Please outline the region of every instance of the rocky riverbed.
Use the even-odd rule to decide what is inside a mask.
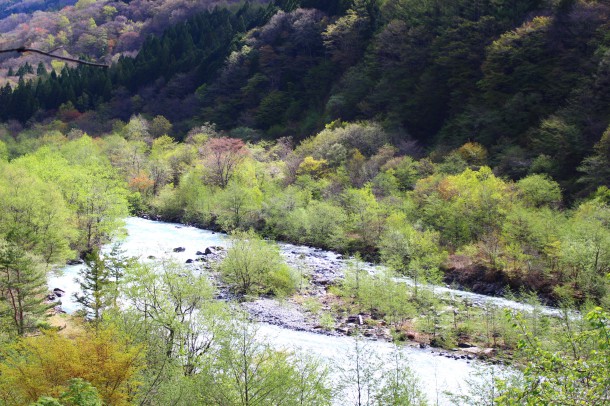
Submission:
[[[343,279],[346,262],[340,254],[312,248],[295,246],[290,244],[280,244],[281,253],[287,264],[295,270],[303,281],[299,294],[293,297],[280,299],[269,297],[263,297],[240,302],[242,307],[254,321],[260,322],[287,329],[333,336],[363,336],[370,340],[392,342],[396,338],[383,320],[378,320],[369,314],[336,314],[331,311],[332,303],[337,298],[328,292],[329,287]],[[217,298],[222,300],[239,299],[232,295],[228,286],[224,285],[216,271],[216,265],[226,256],[226,246],[211,246],[193,253],[188,253],[184,247],[175,247],[173,253],[195,254],[184,263],[209,275],[216,285],[219,291]],[[414,332],[408,332],[400,338],[404,345],[421,348],[427,348],[432,353],[444,357],[469,361],[475,358],[489,359],[495,355],[493,349],[476,347],[467,344],[450,351],[429,347],[429,339]],[[359,266],[374,272],[374,265],[364,263]],[[327,314],[326,318],[322,320],[321,314]]]
[[[340,312],[335,301],[339,299],[332,294],[332,287],[342,276],[347,261],[338,254],[308,247],[301,247],[288,244],[279,244],[286,261],[303,276],[303,286],[299,295],[281,300],[262,298],[242,304],[254,320],[261,321],[257,326],[260,338],[276,348],[301,351],[322,360],[330,366],[343,365],[348,362],[356,341],[354,337],[360,331],[369,338],[367,345],[369,352],[381,358],[390,357],[395,348],[389,341],[388,328],[381,320],[376,320],[370,315],[348,314],[347,310]],[[142,262],[171,257],[208,275],[218,284],[219,299],[229,299],[233,297],[227,286],[223,286],[212,265],[225,257],[228,238],[223,234],[191,227],[136,218],[126,219],[128,235],[122,246],[127,255],[139,257]],[[476,379],[474,361],[468,361],[468,352],[440,351],[430,348],[421,349],[419,343],[420,337],[415,333],[398,349],[408,357],[410,365],[425,384],[424,391],[438,404],[452,404],[443,394],[444,390],[456,393],[469,390],[466,381]],[[62,309],[68,313],[74,313],[79,307],[72,297],[81,288],[73,281],[84,265],[75,263],[49,275],[49,290],[60,288],[63,292],[60,298]],[[378,268],[368,264],[364,264],[370,272],[376,272]],[[342,395],[338,395],[336,405],[344,404]],[[481,303],[495,299],[482,297]]]
[[[242,307],[246,310],[253,320],[296,331],[302,331],[332,336],[351,336],[362,335],[370,340],[391,342],[396,338],[390,327],[370,314],[350,314],[345,311],[333,311],[333,305],[337,305],[338,298],[329,292],[329,288],[340,281],[344,275],[343,271],[349,263],[342,255],[316,248],[279,243],[280,251],[288,265],[292,267],[301,279],[300,294],[290,298],[278,299],[267,297],[242,302]],[[223,283],[215,270],[215,265],[225,257],[228,241],[225,235],[218,233],[212,233],[214,245],[199,245],[198,236],[201,231],[193,228],[173,225],[177,232],[187,235],[179,241],[189,241],[189,244],[169,246],[167,241],[157,250],[150,246],[143,246],[140,239],[128,240],[123,246],[131,253],[140,253],[140,260],[148,261],[167,256],[171,256],[210,276],[218,288],[218,299],[223,300],[237,299]],[[78,290],[78,285],[65,277],[51,278],[49,300],[61,303],[62,307],[56,306],[57,311],[65,311],[72,313],[77,307],[72,300],[72,294]],[[471,359],[476,356],[486,358],[493,355],[492,350],[473,346],[468,348],[457,348],[453,351],[440,351],[433,348],[427,349],[432,352],[457,359]],[[407,330],[399,339],[407,346],[425,348],[429,346],[430,340],[425,336]],[[484,296],[456,291],[443,287],[432,287],[440,293],[448,295],[463,295],[466,300],[470,300],[473,306],[484,306],[487,302]],[[372,273],[380,272],[380,267],[367,263],[359,263],[360,267]],[[76,262],[66,268],[72,276],[85,265]],[[140,220],[138,225],[145,235],[147,226],[154,228],[155,222]]]

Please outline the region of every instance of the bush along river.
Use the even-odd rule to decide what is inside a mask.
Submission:
[[[419,380],[429,400],[437,404],[452,404],[446,392],[463,393],[469,390],[468,383],[474,380],[481,385],[481,368],[495,368],[495,373],[504,373],[505,367],[491,365],[475,360],[489,354],[492,350],[473,346],[444,350],[431,348],[414,334],[409,334],[406,344],[397,346],[391,343],[392,333],[385,323],[375,321],[373,316],[368,314],[350,314],[334,317],[330,323],[323,323],[311,306],[314,298],[323,312],[331,307],[326,301],[329,288],[344,276],[348,261],[339,254],[311,247],[280,243],[280,250],[287,263],[302,272],[309,282],[304,295],[282,300],[263,298],[241,303],[257,324],[257,334],[277,348],[303,351],[330,364],[336,381],[341,379],[339,370],[348,363],[357,347],[361,346],[371,359],[388,360],[396,350],[404,357]],[[224,234],[182,225],[131,217],[126,220],[127,237],[122,240],[122,248],[127,256],[134,256],[144,261],[166,258],[171,258],[205,272],[212,272],[213,264],[222,259],[229,244],[229,238]],[[72,264],[53,272],[48,281],[50,290],[55,291],[63,312],[72,313],[79,308],[72,295],[79,292],[79,285],[75,280],[85,264]],[[450,301],[464,301],[475,307],[491,306],[519,310],[535,310],[532,306],[515,301],[471,293],[438,286],[425,285],[419,287],[443,296]],[[384,268],[368,264],[361,264],[361,268],[372,274],[381,272]],[[227,288],[218,283],[220,300],[231,298]],[[354,392],[349,390],[345,393],[337,396],[336,404],[344,404],[345,397]],[[556,309],[540,307],[542,313],[555,314]],[[382,375],[389,362],[381,362],[378,373]],[[412,281],[401,278],[396,280],[409,285]],[[355,335],[364,336],[364,340],[356,339]]]

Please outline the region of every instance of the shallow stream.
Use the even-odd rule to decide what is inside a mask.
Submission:
[[[122,243],[122,247],[128,256],[137,256],[144,260],[151,258],[173,257],[181,262],[197,258],[196,253],[212,246],[226,247],[229,243],[226,235],[192,227],[137,218],[128,218],[126,222],[127,236]],[[404,346],[403,351],[412,369],[419,378],[430,401],[434,404],[450,404],[449,399],[442,393],[446,391],[457,392],[467,389],[466,379],[473,376],[478,362],[444,357],[433,353],[429,350]],[[259,322],[259,334],[277,348],[287,348],[304,351],[309,354],[316,356],[333,366],[337,367],[349,362],[355,346],[355,340],[350,337],[328,335],[290,329]],[[342,270],[347,263],[340,254],[314,248],[289,244],[280,244],[280,250],[290,265],[304,264],[320,278],[333,279],[342,275]],[[53,273],[49,278],[49,289],[60,288],[66,292],[61,299],[63,310],[70,314],[79,308],[72,295],[80,289],[75,279],[84,265],[71,265]],[[434,287],[435,291],[466,298],[476,303],[491,303],[500,307],[509,307],[517,309],[526,309],[527,305],[512,301],[464,292],[443,287]],[[392,344],[382,341],[366,341],[366,351],[373,356],[383,359],[390,357],[394,348]],[[347,393],[334,402],[338,405],[345,404]],[[373,273],[379,269],[369,263],[366,268]],[[179,247],[185,248],[183,252],[173,252]],[[334,379],[339,379],[335,373]]]

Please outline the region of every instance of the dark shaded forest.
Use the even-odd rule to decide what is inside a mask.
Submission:
[[[236,9],[213,9],[167,29],[162,35],[149,37],[136,57],[122,57],[108,70],[83,67],[69,67],[20,81],[16,89],[6,85],[0,93],[0,119],[24,122],[43,121],[60,111],[70,118],[86,113],[85,129],[92,134],[108,131],[113,119],[128,120],[132,114],[165,115],[183,135],[195,124],[209,121],[246,139],[311,136],[332,120],[376,120],[392,133],[392,143],[414,157],[426,150],[441,156],[467,141],[479,142],[490,150],[490,161],[499,174],[517,179],[531,173],[545,173],[559,181],[569,196],[581,196],[608,182],[608,169],[603,163],[602,135],[608,124],[608,6],[599,2],[483,1],[436,2],[358,0],[350,2],[282,1],[264,7],[247,3]]]

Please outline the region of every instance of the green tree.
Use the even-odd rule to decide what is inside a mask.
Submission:
[[[69,381],[69,385],[67,391],[60,396],[60,399],[65,406],[102,406],[103,402],[98,393],[97,389],[88,382],[80,378],[74,378]]]
[[[75,300],[81,304],[87,316],[92,316],[94,324],[97,328],[101,320],[103,311],[112,304],[112,296],[109,290],[110,278],[109,271],[104,260],[100,254],[99,249],[95,249],[85,257],[85,261],[86,267],[79,271],[80,279],[77,280],[82,293],[74,293]]]
[[[126,271],[137,264],[137,257],[128,257],[125,255],[126,251],[122,249],[120,243],[114,243],[110,251],[104,255],[104,266],[107,272],[108,288],[108,293],[111,298],[113,306],[116,308],[119,295],[119,287],[122,281],[122,279]]]
[[[47,72],[44,64],[42,63],[44,62],[39,62],[36,72],[37,76],[46,76],[47,74]]]
[[[432,231],[418,231],[408,224],[401,227],[390,228],[384,235],[379,244],[382,262],[400,274],[410,277],[413,281],[415,288],[414,293],[417,297],[419,283],[434,283],[439,283],[441,274],[439,268],[446,258],[446,253],[439,248],[439,233]],[[391,224],[396,224],[392,218],[387,221]]]
[[[523,319],[517,315],[514,320],[521,333],[519,348],[525,360],[522,380],[516,382],[500,381],[500,395],[494,400],[497,405],[535,405],[546,404],[550,405],[607,404],[609,400],[610,376],[609,372],[610,360],[610,349],[608,325],[609,315],[601,308],[595,308],[584,316],[588,327],[579,331],[568,330],[562,336],[565,340],[559,349],[550,348],[525,327]]]
[[[584,175],[580,178],[580,182],[585,183],[591,191],[600,186],[610,187],[610,126],[602,135],[600,139],[594,146],[594,153],[588,157],[584,159],[581,165],[578,169]]]
[[[3,318],[8,318],[11,329],[14,333],[22,336],[35,330],[37,326],[45,317],[47,311],[51,306],[44,303],[47,291],[46,275],[36,258],[14,243],[0,239],[0,297],[4,303],[0,304]]]
[[[116,234],[123,223],[123,218],[128,215],[127,191],[125,183],[119,176],[106,157],[102,155],[100,148],[90,137],[85,135],[64,145],[57,152],[48,147],[44,147],[29,155],[18,160],[17,164],[25,168],[45,181],[56,184],[61,192],[68,206],[75,214],[75,224],[79,232],[76,246],[81,251],[89,251],[107,241]]]
[[[165,135],[170,135],[172,130],[172,126],[171,122],[161,115],[156,115],[153,119],[150,124],[149,131],[151,136],[156,139]]]
[[[139,324],[162,339],[161,350],[168,360],[179,356],[184,375],[193,374],[198,365],[197,360],[210,346],[213,341],[214,331],[204,335],[204,326],[211,327],[223,316],[222,308],[211,304],[214,290],[205,276],[195,274],[192,269],[184,267],[172,261],[166,261],[130,267],[124,276],[125,295],[134,307]]]
[[[298,278],[282,259],[277,246],[264,240],[251,230],[246,232],[236,232],[231,235],[231,244],[224,259],[219,265],[219,269],[224,280],[230,284],[235,292],[242,295],[265,293],[271,293],[281,296],[294,292],[298,283]]]
[[[204,369],[199,378],[200,386],[207,389],[201,393],[204,404],[225,404],[249,406],[256,405],[331,405],[331,390],[328,384],[328,370],[318,362],[284,351],[276,351],[256,337],[256,327],[239,319],[231,324],[232,333],[224,338],[221,342],[220,350]]]
[[[261,208],[262,198],[262,193],[259,188],[255,186],[251,187],[243,185],[236,181],[231,181],[227,186],[215,195],[215,206],[213,210],[217,217],[217,221],[225,230],[242,229],[255,224],[257,217],[256,215]]]
[[[17,244],[24,249],[42,257],[47,264],[61,262],[71,255],[70,243],[75,237],[71,214],[61,194],[55,184],[43,182],[29,171],[17,165],[10,164],[0,166],[0,236]]]
[[[350,351],[349,358],[344,364],[340,371],[342,378],[342,384],[349,390],[344,400],[355,406],[361,406],[373,404],[374,400],[375,392],[379,385],[379,377],[378,372],[382,367],[382,360],[378,358],[375,354],[369,351],[367,342],[360,336],[356,338]]]
[[[380,405],[422,406],[427,405],[427,399],[421,388],[421,383],[412,368],[408,365],[408,361],[403,353],[395,346],[391,359],[391,368],[384,375],[384,379],[375,396],[375,402]]]
[[[420,212],[426,224],[433,226],[436,230],[442,230],[442,241],[455,247],[463,243],[473,241],[499,229],[510,205],[511,190],[505,182],[495,176],[490,167],[482,167],[477,171],[467,169],[460,174],[442,177],[438,176],[433,176],[419,180],[413,194],[414,198],[421,208]]]
[[[4,141],[0,140],[0,162],[4,162],[8,161],[9,157],[9,152],[7,144]]]
[[[535,207],[548,206],[555,207],[561,203],[561,191],[559,185],[547,176],[542,174],[533,174],[535,175],[530,175],[518,181],[516,185],[519,191],[519,195],[524,203],[531,207]]]

